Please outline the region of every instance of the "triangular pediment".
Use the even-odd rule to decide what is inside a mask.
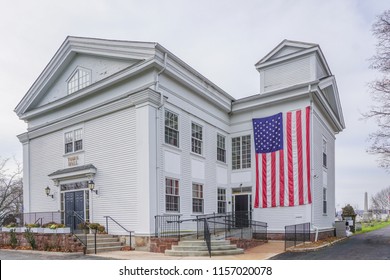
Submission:
[[[78,90],[86,88],[90,85],[95,85],[104,80],[156,56],[155,55],[155,43],[126,41],[106,40],[90,38],[68,37],[64,42],[46,67],[15,109],[15,112],[20,116],[27,112],[56,101],[57,100],[67,98],[71,94],[77,94]],[[88,81],[85,83],[85,76],[80,78],[76,83],[83,83],[83,87],[75,86],[75,78],[71,81],[73,76],[79,69],[83,69],[83,73],[88,73]],[[73,84],[69,85],[70,80]],[[73,86],[72,90],[68,89]]]
[[[328,76],[332,74],[328,66],[324,56],[318,44],[287,40],[284,40],[270,52],[256,63],[255,66],[259,72],[263,68],[283,63],[305,56],[315,54],[319,62],[319,68],[321,68],[316,71],[324,73],[319,76]]]
[[[319,82],[318,86],[320,89],[326,102],[337,120],[340,124],[342,128],[345,128],[345,123],[342,111],[341,103],[340,100],[337,85],[334,76],[332,76],[324,79]]]

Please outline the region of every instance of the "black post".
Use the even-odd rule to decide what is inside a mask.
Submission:
[[[180,217],[179,215],[177,221],[178,219],[178,239],[180,242],[180,234],[181,236],[180,231]]]
[[[107,235],[109,233],[108,228],[108,216],[105,216],[106,220],[106,227]]]
[[[97,229],[95,229],[94,238],[94,243],[95,241],[94,248],[95,254],[97,254],[97,235],[96,237],[97,233]]]
[[[129,233],[129,238],[131,239],[129,239],[130,251],[132,249],[132,245],[131,236],[131,230]]]
[[[294,227],[295,234],[294,232],[294,248],[296,245],[296,241],[297,237],[296,230],[296,224]]]

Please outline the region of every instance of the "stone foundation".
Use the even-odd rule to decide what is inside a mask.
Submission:
[[[151,237],[150,240],[150,246],[149,250],[150,252],[159,253],[165,253],[165,250],[170,250],[172,247],[172,245],[178,245],[179,240],[176,238],[161,238]]]
[[[83,252],[83,247],[81,243],[74,237],[70,234],[52,234],[34,233],[35,242],[37,246],[36,250],[49,251],[74,252]],[[18,247],[30,247],[29,243],[26,239],[23,233],[16,233],[16,237],[18,241],[17,244]],[[1,240],[0,241],[0,246],[5,246],[10,245],[10,236],[11,236],[9,232],[1,232],[0,235]]]
[[[238,249],[239,248],[244,249],[244,250],[256,247],[263,244],[267,242],[267,241],[260,240],[256,240],[252,239],[253,240],[248,239],[232,238],[228,238],[226,239],[231,241],[230,242],[232,245],[236,245]]]

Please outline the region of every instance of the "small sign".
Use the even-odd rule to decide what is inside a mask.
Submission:
[[[75,156],[71,156],[67,158],[68,160],[68,166],[70,167],[79,165],[78,164],[79,157],[77,155]]]

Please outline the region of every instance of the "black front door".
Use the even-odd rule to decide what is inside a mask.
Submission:
[[[250,195],[246,194],[241,194],[243,195],[235,195],[234,215],[235,219],[235,225],[240,228],[249,226],[249,221],[251,213],[250,212]]]
[[[74,229],[74,230],[77,229],[77,225],[81,223],[85,219],[84,214],[84,191],[77,191],[73,192],[66,192],[65,195],[65,216],[66,218],[65,223],[67,227],[70,227]],[[76,215],[73,215],[75,211]]]

